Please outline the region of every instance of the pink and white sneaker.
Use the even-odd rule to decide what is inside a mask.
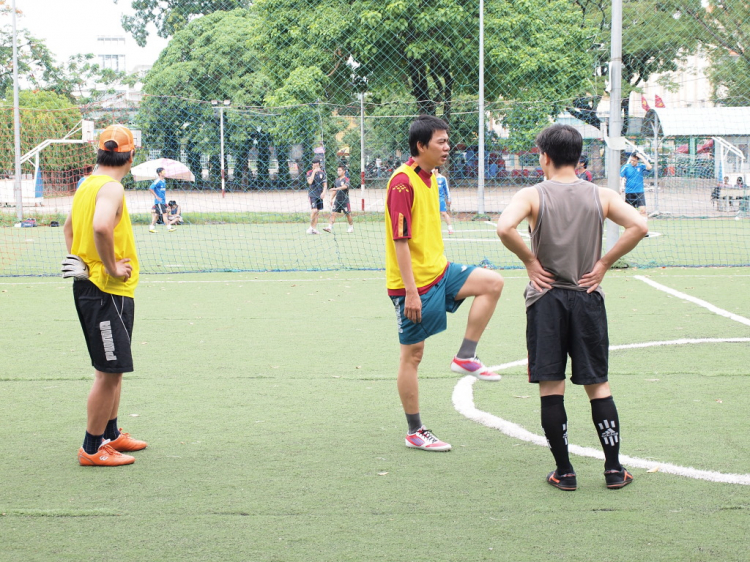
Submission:
[[[422,450],[439,452],[451,450],[451,445],[440,440],[429,430],[424,426],[423,426],[413,434],[406,434],[405,443],[407,447],[420,449]]]
[[[501,375],[490,371],[476,356],[470,359],[461,359],[457,357],[454,357],[451,364],[451,370],[457,373],[473,375],[480,380],[495,382],[501,380]]]

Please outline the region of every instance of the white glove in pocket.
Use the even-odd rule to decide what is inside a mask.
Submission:
[[[89,269],[85,262],[77,255],[68,254],[62,262],[62,278],[71,278],[83,280],[87,280],[89,277]]]

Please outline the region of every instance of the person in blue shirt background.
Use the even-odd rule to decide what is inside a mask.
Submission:
[[[454,230],[453,231],[452,220],[449,211],[451,200],[447,178],[441,174],[439,168],[435,168],[434,172],[435,172],[439,189],[440,207],[440,212],[442,217],[448,225],[448,234],[453,234]]]
[[[627,164],[622,166],[620,173],[622,180],[621,192],[624,191],[625,195],[625,201],[639,211],[642,216],[646,217],[646,203],[644,191],[644,173],[651,170],[652,166],[645,156],[638,152],[634,152],[630,154]]]
[[[165,213],[167,213],[166,192],[166,184],[165,177],[166,173],[163,168],[156,168],[157,178],[151,185],[149,189],[154,196],[154,204],[152,208],[152,220],[149,229],[149,233],[156,233],[156,223],[161,219],[166,226],[169,232],[176,230],[174,226],[168,224],[163,218]]]
[[[76,186],[76,190],[80,187],[85,180],[92,174],[93,170],[93,166],[89,165],[85,165],[83,171],[83,175],[78,181]]]

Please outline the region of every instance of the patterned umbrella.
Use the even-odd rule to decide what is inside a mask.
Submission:
[[[167,178],[195,182],[195,176],[186,165],[178,161],[166,158],[161,158],[154,160],[148,161],[132,168],[131,173],[135,181],[154,180],[157,175],[156,170],[163,167]]]

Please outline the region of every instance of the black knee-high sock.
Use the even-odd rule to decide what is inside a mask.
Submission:
[[[574,472],[574,471],[569,459],[567,433],[567,417],[564,404],[564,396],[560,395],[541,396],[541,423],[550,448],[556,462],[558,475],[561,475]]]
[[[620,431],[618,413],[613,397],[604,398],[591,400],[592,418],[598,434],[605,456],[605,470],[620,470],[621,466],[619,460],[620,438]]]

